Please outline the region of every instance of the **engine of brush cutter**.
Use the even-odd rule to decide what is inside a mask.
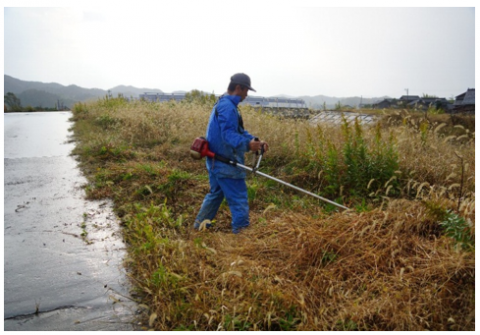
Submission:
[[[213,152],[209,151],[208,145],[208,141],[203,137],[197,137],[194,141],[190,149],[190,154],[193,159],[199,160],[206,156],[213,158],[216,156]]]

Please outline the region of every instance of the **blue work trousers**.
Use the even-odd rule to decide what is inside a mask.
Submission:
[[[213,220],[216,215],[221,204],[224,198],[226,198],[232,217],[232,229],[233,233],[237,233],[243,228],[249,227],[249,211],[247,187],[245,179],[219,178],[209,171],[210,191],[205,197],[203,203],[195,221],[195,228],[198,229],[200,224],[205,220]]]

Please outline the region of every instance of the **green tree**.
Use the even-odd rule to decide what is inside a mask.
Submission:
[[[184,102],[197,102],[203,104],[211,104],[215,102],[216,98],[214,94],[210,94],[204,93],[198,90],[193,90],[185,94]]]
[[[8,92],[7,95],[4,96],[4,102],[8,107],[9,110],[15,112],[23,111],[22,110],[21,102],[19,98],[15,96],[15,94],[11,92]]]

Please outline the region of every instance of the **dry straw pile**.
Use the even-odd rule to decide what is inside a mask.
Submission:
[[[222,205],[212,230],[195,232],[191,224],[209,187],[204,162],[192,161],[187,154],[193,138],[204,134],[212,104],[207,99],[189,103],[151,103],[107,98],[97,102],[77,105],[74,110],[74,130],[78,143],[76,151],[90,180],[85,190],[90,198],[113,198],[130,251],[126,262],[141,308],[144,328],[161,330],[475,330],[474,183],[474,131],[464,125],[451,125],[448,117],[438,120],[408,114],[391,116],[378,126],[369,128],[345,123],[342,127],[312,126],[306,121],[283,120],[248,108],[242,109],[246,129],[269,142],[271,150],[262,163],[262,171],[343,203],[353,209],[342,212],[267,180],[250,176],[247,181],[251,208],[251,227],[237,236],[230,233],[230,215],[226,204]]]

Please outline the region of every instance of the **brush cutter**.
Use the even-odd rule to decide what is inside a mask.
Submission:
[[[266,174],[259,171],[258,170],[259,165],[263,155],[264,151],[262,145],[261,153],[257,162],[254,168],[249,167],[221,156],[210,151],[208,147],[208,141],[203,137],[197,137],[194,141],[190,149],[190,153],[192,158],[199,160],[206,156],[217,160],[230,165],[235,166],[270,179],[284,185],[309,195],[326,202],[338,207],[348,210],[348,208],[330,200],[308,191]]]

